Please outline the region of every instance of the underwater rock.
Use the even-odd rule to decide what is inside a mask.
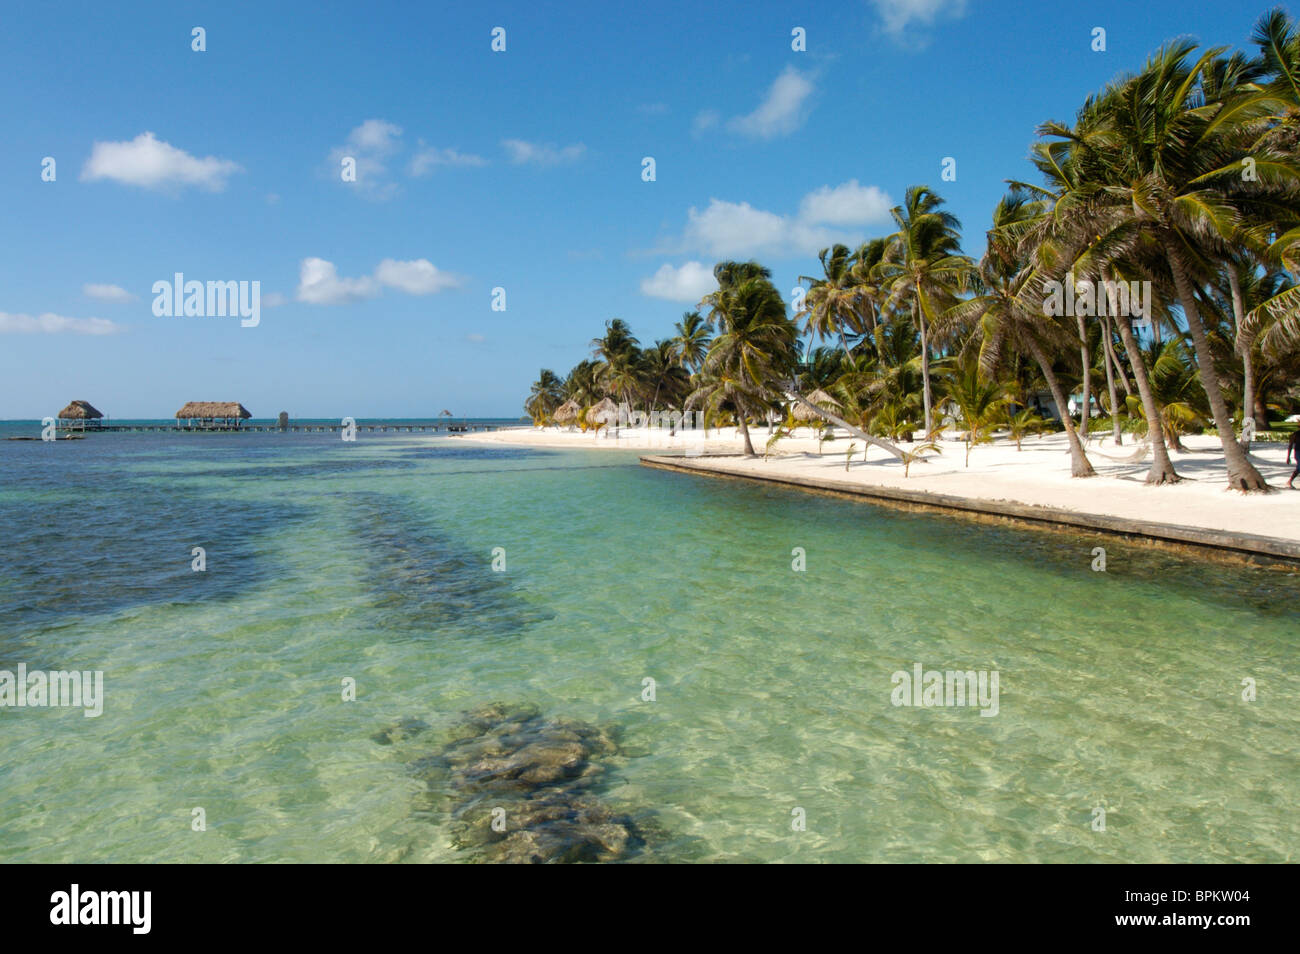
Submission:
[[[619,753],[617,742],[601,727],[574,720],[544,718],[536,706],[495,703],[467,713],[449,732],[449,741],[439,753],[414,760],[411,768],[433,789],[449,796],[453,843],[479,861],[501,863],[559,863],[624,861],[634,856],[645,847],[645,836],[632,816],[615,811],[594,791],[608,771],[603,761]]]
[[[429,728],[428,724],[416,718],[407,718],[373,735],[372,739],[382,745],[390,745],[394,743],[409,740]]]

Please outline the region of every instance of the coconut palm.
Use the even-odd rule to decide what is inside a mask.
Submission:
[[[652,414],[658,407],[658,401],[661,396],[666,397],[670,406],[675,406],[689,387],[689,375],[679,362],[677,349],[673,340],[659,340],[654,346],[643,350],[642,372],[645,385],[653,390],[649,408]]]
[[[616,318],[606,322],[605,335],[592,340],[591,345],[594,357],[598,359],[597,378],[607,395],[616,395],[622,401],[630,405],[642,382],[640,365],[641,357],[639,342],[623,319]]]
[[[852,263],[852,278],[857,288],[863,326],[866,334],[871,337],[882,361],[886,358],[883,346],[881,323],[884,319],[883,312],[888,295],[882,285],[882,278],[879,267],[889,246],[888,239],[878,238],[862,244],[855,252]]]
[[[676,335],[672,339],[675,354],[680,365],[692,374],[699,369],[711,341],[711,337],[707,323],[697,310],[683,313],[683,318],[675,326]]]
[[[957,409],[956,417],[964,429],[966,450],[965,466],[969,466],[970,453],[973,445],[991,440],[990,431],[1002,421],[1002,411],[1008,402],[1005,385],[981,375],[977,354],[964,358],[945,381],[945,396]]]
[[[596,403],[602,395],[599,383],[599,366],[593,361],[584,359],[570,371],[562,386],[562,396],[566,399],[571,399],[581,406],[585,407]]]
[[[1201,377],[1224,452],[1229,486],[1242,491],[1268,490],[1268,485],[1237,443],[1198,299],[1213,272],[1216,252],[1238,240],[1251,225],[1243,207],[1260,204],[1266,194],[1284,194],[1300,181],[1300,170],[1292,155],[1257,142],[1275,101],[1249,84],[1216,99],[1207,97],[1206,82],[1222,50],[1209,50],[1191,62],[1196,46],[1181,39],[1158,50],[1136,76],[1114,83],[1084,109],[1098,113],[1095,138],[1088,142],[1073,139],[1071,131],[1046,125],[1047,135],[1065,134],[1069,146],[1086,148],[1086,161],[1079,164],[1089,201],[1073,226],[1095,230],[1100,241],[1116,237],[1114,257],[1122,262],[1125,246],[1144,265],[1153,259],[1141,249],[1146,243],[1161,255],[1194,346]],[[1250,197],[1242,197],[1241,159],[1252,158],[1257,172]]]
[[[1004,352],[1017,351],[1028,354],[1038,366],[1061,416],[1070,450],[1072,477],[1090,477],[1096,475],[1067,411],[1067,399],[1050,354],[1069,346],[1073,337],[1060,321],[1044,313],[1041,276],[1025,249],[1031,246],[1047,213],[1047,203],[1017,192],[1002,198],[993,212],[993,228],[988,232],[986,252],[979,265],[978,294],[950,309],[952,320],[974,325],[978,343],[980,364],[989,376],[1000,370]]]
[[[704,358],[702,376],[690,400],[703,403],[715,412],[730,403],[743,436],[745,455],[755,456],[748,427],[748,416],[781,400],[781,383],[792,378],[797,356],[797,333],[793,322],[787,317],[785,304],[771,281],[771,271],[755,262],[740,263],[728,261],[719,263],[713,271],[719,287],[701,301],[710,323],[718,332]]]
[[[819,256],[825,277],[800,276],[798,280],[810,284],[803,309],[796,317],[806,317],[805,331],[820,338],[838,336],[846,359],[852,361],[847,334],[861,334],[859,309],[862,291],[853,272],[853,256],[846,245],[837,244],[830,248],[821,249]]]
[[[944,200],[926,186],[909,187],[903,204],[890,211],[899,229],[889,239],[888,250],[875,270],[889,293],[887,304],[908,309],[920,335],[924,416],[927,436],[933,433],[932,392],[930,367],[932,336],[944,312],[953,305],[966,286],[973,267],[970,259],[960,253],[959,219],[941,209]]]
[[[1024,408],[1018,411],[1011,411],[1008,404],[1004,423],[1008,430],[1011,438],[1016,443],[1017,451],[1021,451],[1023,438],[1031,434],[1039,434],[1046,430],[1049,423],[1032,408]]]
[[[565,399],[562,380],[550,369],[541,369],[538,380],[531,385],[529,397],[524,406],[534,424],[546,423]]]

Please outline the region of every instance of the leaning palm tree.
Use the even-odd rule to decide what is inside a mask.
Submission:
[[[1215,252],[1236,241],[1252,226],[1244,208],[1260,204],[1271,193],[1284,204],[1300,178],[1295,156],[1259,141],[1277,101],[1250,83],[1216,99],[1206,93],[1207,78],[1222,50],[1209,50],[1189,63],[1197,47],[1186,40],[1172,42],[1154,54],[1136,76],[1114,83],[1084,109],[1097,112],[1096,137],[1090,142],[1072,141],[1069,146],[1087,149],[1086,161],[1080,164],[1089,202],[1072,224],[1095,233],[1101,241],[1122,235],[1114,258],[1123,262],[1125,244],[1142,263],[1152,260],[1140,248],[1147,243],[1159,254],[1172,284],[1195,351],[1202,382],[1223,448],[1229,486],[1245,492],[1270,488],[1237,442],[1199,302],[1215,266]],[[1242,179],[1242,158],[1253,160],[1257,173],[1246,196]],[[1043,130],[1049,135],[1072,134],[1050,123]]]
[[[797,358],[797,333],[793,322],[787,317],[785,304],[771,281],[771,271],[755,262],[741,263],[729,261],[718,264],[713,271],[719,287],[702,300],[710,324],[719,331],[704,359],[702,376],[690,401],[703,401],[716,412],[727,402],[735,409],[736,420],[743,436],[745,455],[756,456],[749,433],[748,416],[768,408],[781,398],[779,383],[791,379]]]
[[[954,303],[965,288],[972,271],[972,262],[960,251],[959,220],[950,213],[941,210],[944,201],[925,185],[908,188],[904,203],[890,211],[899,229],[889,238],[889,248],[876,270],[889,290],[889,305],[908,307],[921,337],[924,417],[927,437],[933,433],[933,399],[930,369],[931,334],[943,313]]]
[[[1072,340],[1071,332],[1052,316],[1044,313],[1041,277],[1025,248],[1031,247],[1048,207],[1044,200],[1032,200],[1022,192],[1015,192],[999,201],[993,213],[993,227],[987,235],[987,250],[979,265],[979,294],[951,308],[950,319],[975,326],[979,342],[979,363],[989,376],[999,371],[1005,352],[1018,351],[1031,357],[1037,364],[1064,426],[1071,455],[1071,472],[1073,477],[1090,477],[1095,475],[1067,409],[1067,398],[1050,355],[1068,346]]]

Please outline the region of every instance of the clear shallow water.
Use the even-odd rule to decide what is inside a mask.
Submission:
[[[461,861],[445,807],[409,764],[437,749],[463,711],[496,700],[537,705],[546,716],[608,725],[622,740],[600,789],[601,799],[644,820],[654,835],[637,860],[778,861],[1295,861],[1300,839],[1300,691],[1296,679],[1300,584],[1297,575],[1193,562],[1108,540],[1005,529],[637,467],[634,454],[476,447],[453,439],[362,435],[354,445],[330,435],[114,435],[74,443],[0,443],[0,668],[104,670],[105,715],[87,720],[76,710],[0,708],[0,861]],[[991,669],[1000,673],[1000,714],[892,706],[890,674],[920,661],[929,669]],[[405,717],[421,717],[431,729],[412,741],[381,747],[371,736]],[[1107,546],[1108,573],[1090,572],[1091,549]],[[189,569],[194,545],[207,548],[207,573]],[[1090,830],[1095,805],[1108,805],[1105,834]],[[358,680],[358,702],[340,701],[342,678]],[[806,549],[808,572],[791,572],[791,548]],[[206,809],[208,831],[190,831],[192,807]],[[506,573],[490,572],[493,547],[506,549]],[[1257,680],[1258,701],[1240,700],[1242,678]],[[791,831],[791,808],[806,810],[807,831]],[[657,701],[641,701],[644,678],[657,680]]]

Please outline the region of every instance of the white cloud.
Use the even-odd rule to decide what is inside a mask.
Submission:
[[[470,333],[465,336],[467,341],[474,343],[483,343],[486,339],[484,335],[477,333]]]
[[[782,216],[752,207],[749,203],[733,203],[711,198],[708,208],[701,212],[693,207],[689,210],[684,239],[687,247],[704,251],[715,256],[739,254],[738,249],[769,249],[782,244],[790,223]]]
[[[429,295],[448,288],[457,287],[460,283],[459,278],[449,273],[441,271],[426,259],[421,259],[405,262],[385,259],[377,267],[374,274],[375,280],[384,285],[393,287],[412,295]]]
[[[381,201],[392,198],[399,191],[397,184],[390,179],[387,161],[400,147],[402,128],[383,119],[368,119],[351,131],[344,145],[333,148],[329,154],[327,174],[337,181],[354,188],[365,197]],[[351,158],[355,163],[355,181],[348,182],[342,179],[343,160]]]
[[[296,297],[299,302],[327,305],[344,304],[375,297],[381,293],[383,287],[390,287],[411,295],[427,295],[460,285],[461,279],[457,276],[438,269],[426,259],[403,261],[388,259],[381,261],[372,275],[353,278],[339,277],[335,264],[320,258],[311,257],[301,260],[300,277]]]
[[[95,142],[79,177],[84,181],[109,180],[144,188],[171,189],[192,185],[211,191],[222,191],[230,174],[243,170],[237,163],[212,156],[199,158],[156,138],[152,132],[147,131],[128,142]]]
[[[755,207],[746,202],[732,202],[712,198],[705,209],[689,208],[682,238],[668,247],[670,251],[702,253],[714,259],[747,257],[753,255],[812,254],[837,242],[852,246],[863,240],[862,227],[888,222],[891,204],[888,195],[875,186],[863,187],[854,179],[834,187],[824,186],[804,196],[795,215],[784,215]]]
[[[119,332],[123,328],[110,321],[99,318],[73,318],[47,313],[34,317],[24,314],[0,313],[0,334],[71,334],[100,336]]]
[[[296,298],[305,303],[327,305],[348,303],[372,297],[380,292],[378,284],[373,278],[365,277],[352,279],[339,277],[334,263],[318,258],[313,257],[302,260],[300,267],[300,279]]]
[[[875,186],[862,187],[855,178],[835,187],[825,186],[806,195],[801,202],[799,216],[806,224],[857,225],[889,221],[892,203],[887,194]]]
[[[912,26],[931,27],[940,17],[957,19],[964,15],[966,8],[966,0],[871,0],[879,15],[885,32],[896,38],[902,38]]]
[[[640,291],[650,297],[679,302],[697,302],[705,295],[715,290],[718,286],[710,268],[699,261],[689,261],[676,268],[666,262],[651,277],[641,280]]]
[[[397,149],[403,130],[398,126],[383,119],[368,119],[350,132],[347,144],[358,150],[380,156],[389,155]]]
[[[480,167],[488,164],[486,158],[473,154],[463,153],[451,148],[441,149],[427,146],[421,139],[419,149],[411,161],[409,168],[410,175],[417,177],[425,175],[438,166],[459,166]]]
[[[560,148],[551,143],[536,143],[514,139],[502,140],[502,145],[508,152],[512,162],[519,164],[556,165],[576,161],[586,152],[585,144],[577,143]]]
[[[803,124],[806,114],[803,107],[815,88],[810,78],[792,67],[787,67],[773,83],[762,103],[750,114],[732,119],[728,124],[729,129],[756,138],[769,139],[794,132]]]
[[[288,303],[288,299],[284,294],[277,292],[271,292],[261,297],[260,301],[261,307],[279,307]]]
[[[133,301],[136,297],[121,287],[113,284],[106,284],[86,283],[82,290],[85,296],[93,299],[111,302],[121,303]]]

